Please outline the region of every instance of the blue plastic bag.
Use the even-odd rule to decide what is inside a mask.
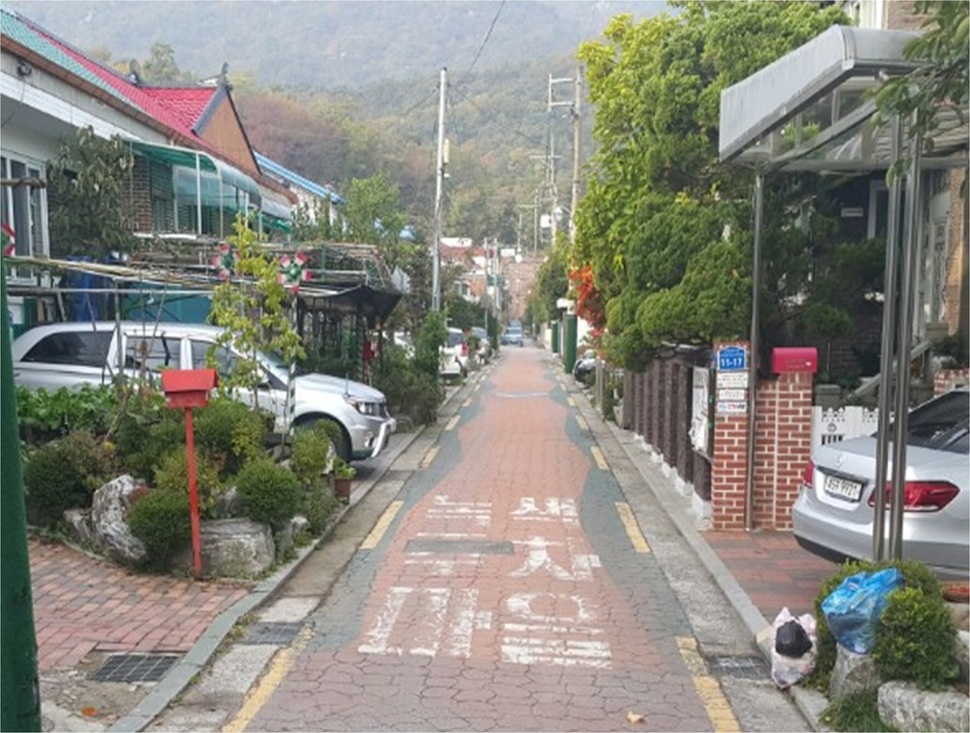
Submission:
[[[861,654],[868,654],[874,643],[876,625],[891,592],[903,584],[903,579],[897,568],[889,568],[880,571],[859,573],[845,579],[822,603],[822,610],[831,632],[838,643],[848,650]]]

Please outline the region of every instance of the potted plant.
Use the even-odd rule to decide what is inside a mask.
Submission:
[[[343,500],[349,500],[350,496],[352,479],[356,476],[356,469],[350,465],[340,457],[335,457],[333,463],[332,476],[335,496]]]

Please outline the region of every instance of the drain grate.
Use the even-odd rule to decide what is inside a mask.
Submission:
[[[136,682],[152,682],[160,680],[175,663],[179,657],[175,655],[161,654],[117,654],[109,656],[101,667],[90,674],[88,678],[94,681],[127,683]]]
[[[710,673],[715,676],[749,679],[763,679],[769,676],[770,671],[764,659],[752,656],[733,656],[714,655],[706,657]]]
[[[512,543],[507,541],[463,540],[431,539],[411,539],[407,543],[405,552],[411,553],[460,554],[493,555],[513,555],[514,551]]]
[[[248,627],[246,636],[238,643],[254,645],[262,644],[281,645],[287,645],[293,641],[302,628],[302,624],[298,622],[257,622]]]

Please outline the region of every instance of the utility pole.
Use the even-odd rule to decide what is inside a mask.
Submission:
[[[557,233],[558,192],[556,187],[554,142],[552,124],[552,112],[555,107],[573,107],[575,102],[558,102],[554,101],[553,89],[555,84],[570,83],[575,81],[571,78],[554,78],[550,73],[549,78],[547,102],[547,109],[549,120],[548,144],[549,148],[549,163],[547,167],[548,181],[547,185],[551,193],[550,210],[550,218],[552,246],[555,246]],[[570,211],[570,222],[572,216]]]
[[[441,305],[440,280],[440,244],[442,233],[442,204],[443,184],[445,172],[445,164],[444,147],[445,143],[444,130],[444,123],[446,92],[446,82],[447,68],[442,68],[440,75],[436,176],[436,188],[434,218],[434,235],[432,257],[433,264],[432,283],[432,312],[440,311]]]
[[[575,243],[575,214],[578,204],[580,184],[580,157],[581,135],[581,94],[582,81],[581,77],[582,71],[581,67],[577,67],[575,78],[575,97],[571,111],[573,123],[573,168],[571,198],[569,217],[569,226],[570,242]]]

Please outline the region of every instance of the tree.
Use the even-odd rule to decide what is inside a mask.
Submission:
[[[175,55],[173,47],[167,43],[157,42],[151,46],[149,58],[142,65],[142,71],[145,81],[157,85],[185,83],[192,79],[192,75],[180,70],[175,60]]]
[[[963,110],[970,94],[970,46],[968,40],[970,4],[963,2],[950,2],[942,0],[920,0],[914,4],[914,13],[927,16],[923,22],[924,33],[909,43],[904,52],[907,59],[926,62],[909,75],[888,80],[881,86],[877,94],[879,117],[883,121],[897,114],[908,120],[915,112],[915,124],[910,133],[928,134],[934,130],[944,110],[954,111],[964,123]]]
[[[344,237],[354,242],[373,244],[378,247],[386,265],[392,269],[399,264],[401,243],[400,234],[406,223],[406,217],[400,207],[398,188],[382,172],[365,179],[353,179],[345,195],[346,202],[343,208],[343,217],[345,224]]]
[[[296,303],[279,280],[280,262],[263,248],[260,236],[249,225],[249,220],[240,213],[234,223],[234,235],[227,238],[229,248],[225,254],[231,260],[227,280],[214,289],[210,318],[213,323],[225,329],[217,339],[217,344],[242,355],[229,373],[220,375],[220,389],[240,388],[251,391],[254,404],[258,404],[258,387],[266,378],[256,357],[257,352],[276,353],[286,365],[306,357],[289,313]],[[216,355],[214,350],[208,356],[209,366],[216,367]]]
[[[748,3],[678,2],[679,15],[662,14],[635,24],[631,16],[614,17],[600,41],[583,43],[578,54],[585,63],[590,98],[596,110],[593,135],[600,147],[589,163],[588,189],[576,212],[577,232],[572,264],[591,266],[595,288],[606,302],[608,332],[606,344],[610,356],[626,366],[639,366],[667,341],[700,343],[742,335],[746,331],[750,280],[749,264],[751,174],[718,163],[718,116],[721,91],[807,41],[832,24],[846,19],[839,9],[801,2]],[[766,242],[772,250],[766,269],[766,322],[776,327],[785,317],[770,306],[783,303],[807,281],[809,261],[799,257],[811,243],[811,233],[792,227],[791,201],[801,195],[796,181],[785,179],[771,194],[777,198],[766,204]]]
[[[130,205],[127,187],[134,162],[128,145],[118,135],[108,139],[98,137],[90,126],[78,130],[76,139],[62,143],[57,156],[48,166],[50,213],[51,253],[55,256],[80,255],[101,259],[113,251],[126,252],[133,246]]]

